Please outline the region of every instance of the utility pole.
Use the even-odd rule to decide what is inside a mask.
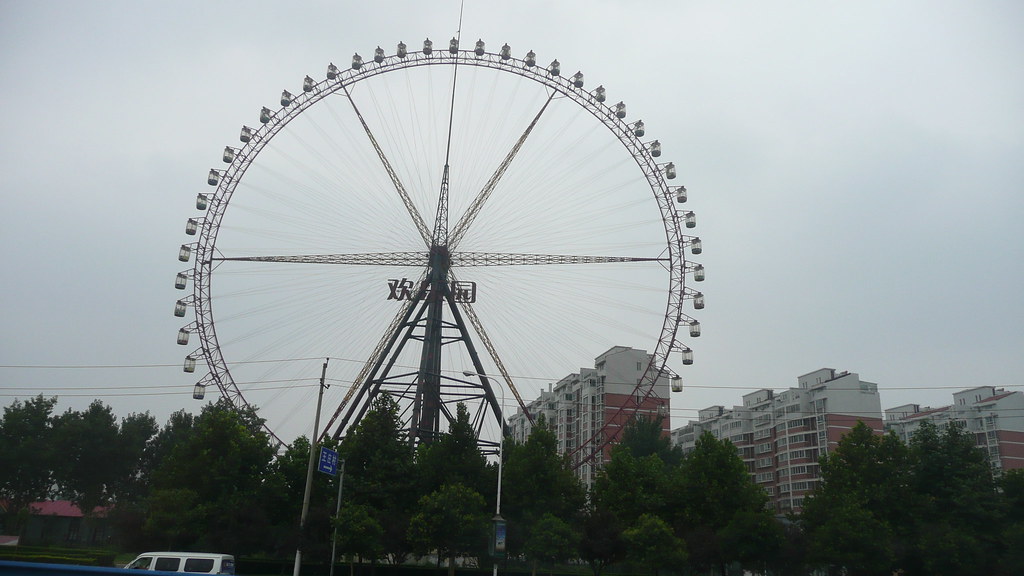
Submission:
[[[299,528],[299,538],[296,551],[293,572],[293,576],[299,576],[301,568],[301,550],[304,537],[303,533],[307,518],[311,494],[311,490],[315,464],[315,448],[318,443],[318,433],[323,393],[325,388],[325,378],[329,358],[324,361],[320,380],[317,405],[312,436],[310,440],[310,448],[305,488]]]

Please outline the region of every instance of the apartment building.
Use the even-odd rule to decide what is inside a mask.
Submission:
[[[977,446],[985,451],[995,474],[1000,474],[1005,470],[1024,468],[1024,392],[1010,392],[990,386],[982,386],[961,391],[953,395],[953,404],[937,408],[921,407],[915,403],[892,408],[885,411],[885,430],[893,432],[907,444],[923,421],[931,421],[940,428],[950,424],[958,424],[974,435]]]
[[[747,469],[756,482],[766,490],[776,511],[782,513],[801,510],[804,497],[812,491],[820,480],[818,458],[836,446],[843,435],[860,421],[881,434],[883,427],[881,405],[877,384],[864,381],[855,373],[839,372],[831,368],[822,368],[799,377],[797,387],[778,392],[766,388],[744,395],[742,405],[727,409],[723,406],[712,406],[699,411],[697,419],[671,432],[672,442],[688,452],[693,450],[697,439],[706,431],[719,439],[728,439],[736,446]]]
[[[578,465],[576,474],[589,486],[593,481],[597,472],[610,455],[610,444],[597,458],[587,459],[590,450],[577,450],[596,437],[597,441],[618,437],[622,428],[635,414],[650,417],[664,416],[662,425],[665,435],[669,432],[669,412],[670,378],[666,376],[658,379],[650,395],[636,394],[636,388],[652,360],[652,355],[643,350],[616,345],[595,358],[593,368],[583,368],[562,378],[526,407],[535,420],[541,413],[556,432],[560,454],[571,454]],[[532,423],[520,409],[508,420],[512,435],[518,441],[526,440],[532,428]]]

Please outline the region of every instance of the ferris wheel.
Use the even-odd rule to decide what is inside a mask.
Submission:
[[[482,40],[466,51],[454,37],[447,47],[436,50],[429,39],[416,51],[400,43],[391,55],[379,47],[366,61],[356,53],[346,70],[330,64],[323,80],[305,76],[301,90],[282,92],[278,106],[263,108],[206,177],[210,188],[196,196],[197,215],[187,221],[186,234],[195,238],[180,247],[179,260],[192,264],[176,277],[176,288],[188,292],[175,306],[175,316],[195,315],[178,333],[178,344],[198,346],[185,356],[185,373],[203,361],[208,371],[194,386],[197,399],[211,386],[238,408],[255,408],[271,435],[285,445],[299,435],[341,437],[384,392],[397,400],[411,443],[427,442],[446,430],[460,402],[468,408],[483,445],[504,431],[506,410],[523,410],[540,392],[610,346],[625,345],[647,350],[651,359],[632,389],[638,405],[671,370],[670,359],[692,364],[692,351],[682,338],[699,336],[700,324],[685,311],[703,307],[703,295],[687,284],[704,278],[703,267],[686,258],[701,251],[701,239],[683,232],[695,226],[695,216],[678,205],[686,201],[686,187],[669,184],[677,176],[674,163],[661,161],[661,142],[647,138],[643,121],[628,119],[625,103],[611,104],[604,87],[587,88],[582,73],[564,74],[557,59],[544,67],[532,51],[518,59],[507,44],[490,53]],[[597,455],[614,435],[593,428],[576,444],[577,462]],[[326,426],[314,432],[311,415],[317,394],[322,392]],[[322,387],[319,366],[325,357],[331,363]]]

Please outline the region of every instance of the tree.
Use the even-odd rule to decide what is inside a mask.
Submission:
[[[677,567],[685,563],[687,559],[687,555],[685,543],[677,537],[670,526],[658,516],[650,514],[642,514],[633,526],[623,532],[623,538],[628,547],[628,557],[638,563],[647,567],[657,576],[660,569]]]
[[[974,436],[957,423],[949,424],[941,430],[930,422],[924,421],[911,439],[912,485],[918,498],[912,519],[918,536],[912,568],[935,574],[991,574],[995,569],[995,562],[998,557],[999,541],[1004,525],[1000,516],[996,487],[985,453],[976,447]]]
[[[997,573],[1008,576],[1012,574],[1024,574],[1024,469],[1015,469],[1004,472],[999,481],[999,486],[1003,494],[1004,510],[1004,515],[1008,520],[1002,534],[1003,552]]]
[[[656,516],[664,512],[667,502],[666,497],[668,489],[669,469],[654,450],[642,456],[635,456],[632,446],[620,444],[613,447],[609,461],[595,479],[590,496],[590,504],[583,521],[583,541],[580,548],[581,557],[588,563],[595,576],[599,575],[604,568],[623,559],[627,548],[623,536],[623,530],[636,524],[639,518],[645,514]]]
[[[407,535],[408,524],[418,499],[415,463],[400,417],[398,404],[387,394],[379,395],[371,408],[347,436],[340,448],[341,457],[345,459],[345,502],[366,505],[383,531],[384,551],[394,563],[402,562],[410,551]]]
[[[666,506],[666,496],[668,492],[668,470],[662,460],[655,453],[636,458],[628,447],[619,445],[613,447],[610,460],[595,479],[591,497],[596,510],[609,513],[616,518],[615,524],[623,527],[633,525],[642,514],[660,514]]]
[[[620,444],[628,449],[635,458],[641,458],[651,455],[657,455],[667,466],[676,466],[681,462],[683,455],[680,447],[672,445],[670,438],[662,432],[663,416],[651,418],[644,416],[639,416],[630,420],[624,429]]]
[[[119,436],[117,421],[110,407],[98,400],[94,400],[83,413],[69,409],[54,420],[54,441],[60,452],[60,457],[56,460],[55,479],[61,494],[76,504],[86,517],[91,515],[96,507],[108,505],[114,498],[114,486],[121,471],[127,467]]]
[[[4,408],[3,418],[0,422],[0,462],[4,463],[0,468],[0,498],[7,500],[11,511],[19,512],[27,507],[30,502],[46,499],[53,482],[53,461],[55,444],[52,439],[51,415],[57,400],[40,395],[22,402],[16,399],[10,406]]]
[[[278,534],[275,538],[275,548],[281,550],[294,550],[297,546],[301,546],[303,558],[310,561],[321,559],[325,561],[329,558],[330,540],[334,512],[336,508],[337,483],[340,479],[316,471],[312,479],[310,503],[302,533],[298,532],[304,498],[310,454],[310,442],[307,437],[301,436],[276,457],[265,474],[259,490],[261,497],[261,510],[266,516],[267,521],[278,528]],[[326,439],[313,448],[315,458],[319,458],[319,447],[337,449],[337,441]]]
[[[455,568],[454,559],[461,556],[478,556],[486,549],[488,534],[488,516],[485,510],[486,504],[483,497],[475,491],[461,484],[446,484],[436,491],[421,498],[416,514],[411,519],[409,528],[411,540],[419,552],[426,553],[435,549],[440,557],[448,558],[449,576],[454,576]]]
[[[365,505],[345,503],[334,522],[337,529],[337,545],[339,551],[351,557],[355,556],[375,562],[384,552],[384,530],[378,521],[374,510]],[[350,557],[350,573],[354,572],[354,562]]]
[[[835,450],[821,459],[820,466],[822,481],[811,496],[805,499],[800,519],[808,540],[808,558],[811,564],[834,565],[843,568],[852,574],[871,574],[900,567],[900,552],[905,547],[906,533],[900,525],[913,497],[908,490],[908,456],[906,450],[894,435],[879,436],[860,421],[850,432],[843,436]]]
[[[584,488],[569,466],[566,458],[558,454],[556,436],[541,416],[537,422],[530,435],[523,444],[516,444],[507,439],[504,454],[502,513],[508,520],[508,551],[511,556],[516,556],[523,548],[529,535],[535,532],[541,519],[549,514],[567,524],[575,522],[582,511],[586,500]]]
[[[69,410],[53,420],[53,441],[59,453],[54,470],[54,478],[62,495],[74,502],[85,515],[89,516],[97,507],[110,505],[118,502],[125,503],[140,499],[145,488],[147,473],[143,458],[149,444],[157,432],[156,420],[148,413],[131,414],[119,423],[111,408],[95,399],[84,412]]]
[[[199,507],[199,496],[195,490],[188,488],[162,488],[153,491],[148,500],[148,510],[143,528],[160,546],[169,550],[181,549],[193,545],[195,535],[205,530],[203,514]]]
[[[140,501],[148,491],[151,470],[146,467],[144,457],[149,446],[159,431],[155,418],[147,412],[141,414],[133,413],[121,420],[118,433],[118,446],[121,453],[116,466],[111,488],[113,498],[119,505]]]
[[[726,565],[742,559],[738,551],[725,547],[722,542],[727,529],[739,515],[753,515],[745,520],[749,526],[768,526],[767,522],[757,521],[758,516],[771,517],[766,505],[768,500],[766,493],[752,481],[735,447],[727,440],[720,441],[706,431],[697,440],[693,451],[687,455],[672,476],[669,485],[671,489],[667,511],[676,530],[684,539],[690,554],[690,562],[703,569],[719,568],[724,571]]]
[[[189,436],[177,440],[154,474],[153,485],[155,490],[150,500],[152,506],[158,507],[161,501],[171,499],[169,495],[187,495],[189,490],[198,496],[196,504],[189,512],[204,530],[194,533],[194,541],[181,544],[233,550],[240,554],[257,551],[267,546],[267,536],[271,533],[269,519],[261,508],[251,504],[261,501],[264,472],[270,467],[274,452],[267,435],[260,427],[260,421],[253,413],[238,410],[224,400],[205,406],[194,422]],[[149,528],[160,532],[164,526],[154,523]]]
[[[718,532],[723,549],[730,551],[730,556],[744,568],[752,572],[764,571],[769,564],[777,561],[785,543],[785,534],[782,524],[776,519],[762,511],[740,510],[733,517],[727,525]]]
[[[549,513],[543,515],[532,525],[525,542],[523,550],[531,561],[531,574],[536,575],[538,563],[547,563],[552,564],[565,561],[570,557],[573,550],[578,546],[579,536],[567,522]]]
[[[892,545],[892,530],[851,494],[837,494],[828,497],[828,504],[824,505],[825,499],[817,499],[818,505],[804,509],[802,514],[808,534],[809,556],[812,565],[826,566],[851,576],[879,574],[887,574],[893,571],[895,552]]]
[[[152,440],[143,456],[144,462],[143,467],[151,471],[158,469],[165,459],[169,457],[177,446],[187,442],[192,435],[195,424],[195,416],[184,410],[178,410],[170,415],[169,419]]]
[[[607,509],[597,507],[593,502],[585,511],[581,521],[582,531],[578,549],[579,557],[589,565],[594,576],[600,576],[605,568],[618,562],[626,557],[626,544],[622,537],[623,529],[617,516]]]
[[[482,495],[493,496],[496,488],[496,470],[490,471],[485,457],[480,451],[475,431],[465,404],[458,403],[455,421],[451,423],[449,431],[432,442],[421,444],[416,463],[417,471],[421,481],[420,494],[429,494],[436,491],[445,484],[461,484]]]

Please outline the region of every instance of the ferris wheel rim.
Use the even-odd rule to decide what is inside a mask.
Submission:
[[[583,89],[582,78],[565,78],[554,66],[557,61],[547,68],[537,66],[535,61],[513,57],[508,54],[459,49],[386,56],[328,74],[328,78],[310,84],[308,75],[302,92],[290,96],[290,101],[275,109],[264,108],[261,114],[261,126],[250,130],[249,138],[242,147],[225,149],[225,162],[230,149],[233,156],[225,170],[211,170],[210,183],[216,178],[216,187],[195,248],[192,298],[196,320],[190,326],[199,336],[201,344],[199,351],[210,371],[200,384],[216,385],[221,394],[239,408],[250,407],[242,391],[235,382],[218,340],[212,308],[211,288],[217,241],[222,220],[237,186],[260,153],[290,122],[323,99],[358,83],[388,72],[424,66],[473,66],[511,73],[535,82],[571,100],[592,115],[617,138],[644,173],[659,207],[666,236],[666,250],[669,272],[668,295],[661,332],[657,337],[650,365],[634,391],[650,393],[655,382],[666,373],[669,354],[684,348],[677,336],[678,326],[694,320],[683,312],[682,302],[693,296],[684,285],[689,266],[684,248],[694,237],[683,234],[680,215],[671,194],[662,163],[658,162],[634,128],[592,92]],[[593,449],[604,428],[574,452],[574,456],[587,445],[591,453],[580,455],[582,459],[592,458],[603,446]],[[267,432],[281,443],[272,427],[265,425]]]

